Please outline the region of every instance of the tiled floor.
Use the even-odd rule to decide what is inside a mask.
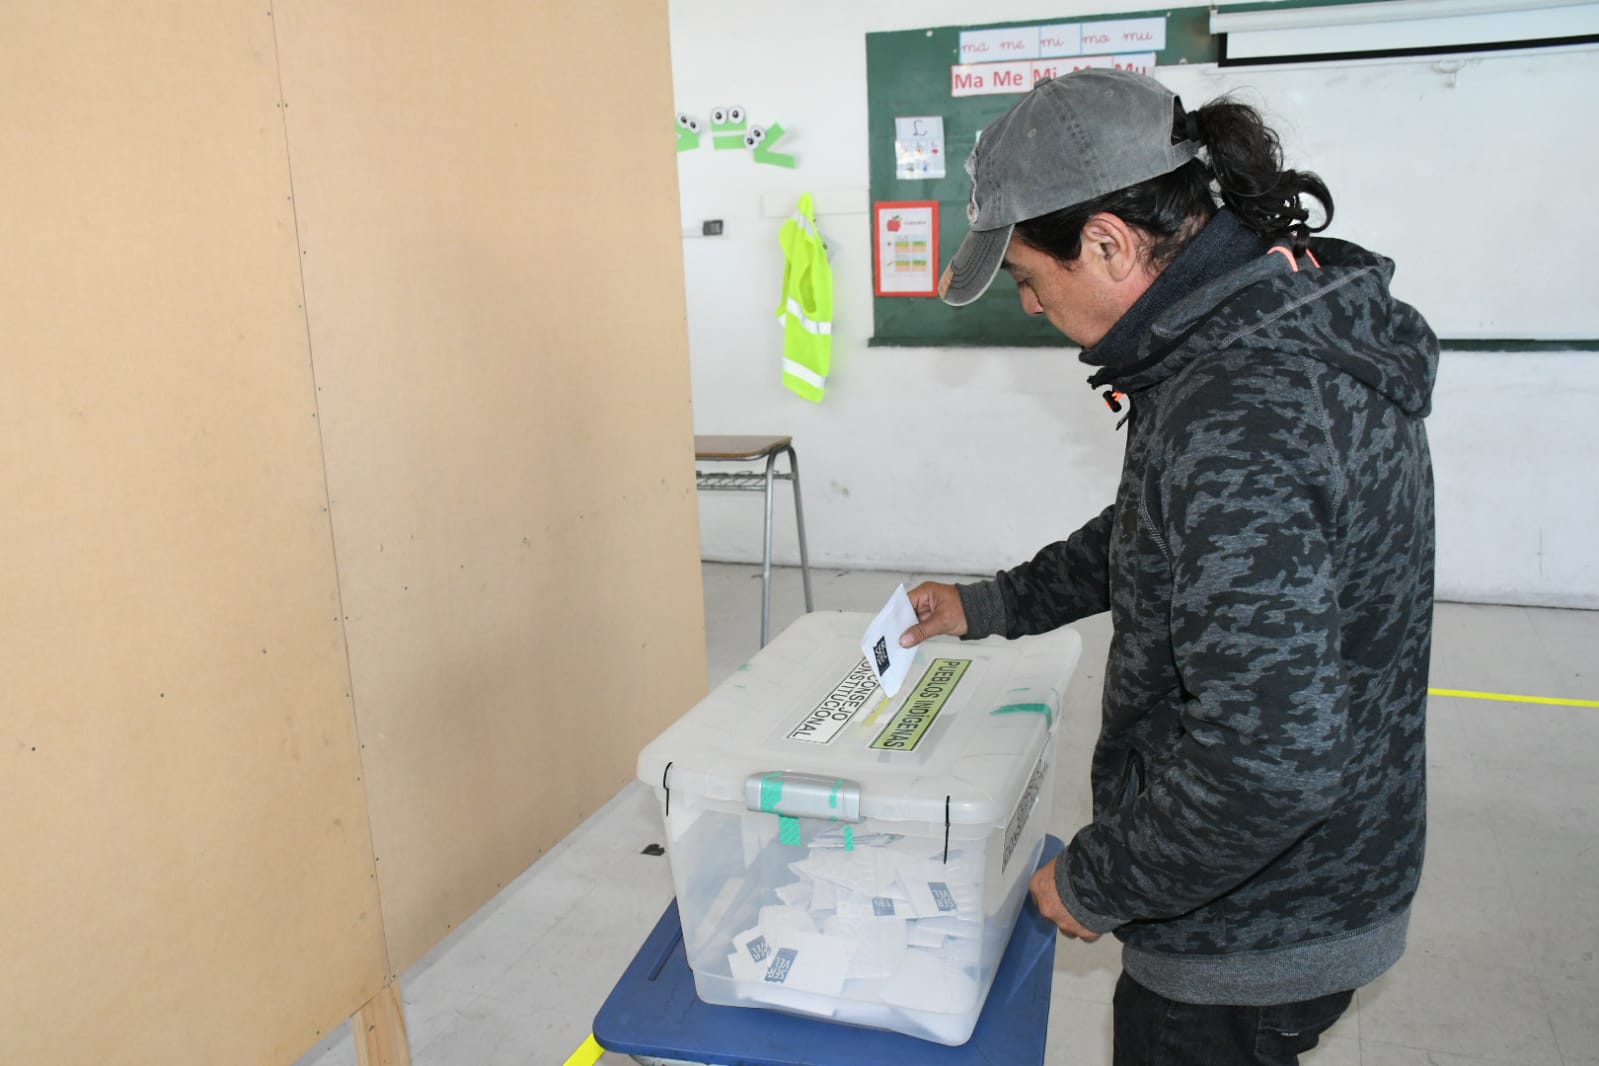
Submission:
[[[1429,710],[1430,828],[1428,858],[1406,957],[1390,973],[1359,992],[1354,1008],[1303,1063],[1312,1066],[1599,1066],[1599,710],[1437,697]],[[414,1061],[420,1066],[559,1066],[587,1036],[593,1015],[673,892],[666,860],[639,853],[662,836],[658,808],[645,786],[625,789],[401,978]],[[1432,679],[1434,687],[1599,700],[1599,613],[1445,604],[1438,607]],[[1047,1061],[1050,1066],[1109,1063],[1110,994],[1118,971],[1116,944],[1108,937],[1091,946],[1062,940],[1057,953]],[[1108,629],[1104,617],[1081,623],[1084,657],[1068,696],[1052,830],[1065,837],[1087,817],[1086,776]],[[759,647],[760,568],[706,563],[704,570],[710,676],[713,685],[735,670]],[[876,611],[905,573],[815,571],[814,598],[819,609]],[[772,627],[778,633],[802,606],[798,571],[776,571]],[[301,1059],[300,1066],[354,1066],[351,1039],[342,1031]],[[631,1060],[612,1054],[601,1060],[607,1066]]]

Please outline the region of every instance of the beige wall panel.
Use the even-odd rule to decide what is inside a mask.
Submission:
[[[14,1064],[284,1063],[378,991],[386,965],[344,649],[304,322],[270,19],[265,4],[12,2],[0,38],[0,244],[6,260],[0,303],[0,812],[0,1062]]]
[[[292,161],[337,547],[391,963],[402,970],[629,780],[637,750],[705,691],[705,668],[686,335],[665,2],[604,4],[514,1],[329,5],[300,0],[277,6]]]

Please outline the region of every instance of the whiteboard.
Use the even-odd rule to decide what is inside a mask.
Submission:
[[[1422,311],[1442,339],[1592,340],[1599,337],[1599,310],[1592,259],[1599,240],[1593,189],[1599,162],[1593,111],[1599,100],[1599,47],[1359,61],[1274,67],[1160,67],[1155,72],[1192,109],[1229,90],[1260,109],[1282,137],[1287,165],[1320,173],[1334,195],[1335,217],[1326,235],[1354,241],[1397,261],[1393,292]]]

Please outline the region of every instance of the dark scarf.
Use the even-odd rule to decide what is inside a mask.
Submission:
[[[1150,327],[1172,306],[1202,286],[1227,274],[1266,252],[1267,240],[1243,225],[1229,209],[1221,208],[1095,347],[1080,352],[1083,363],[1104,368],[1088,380],[1091,386],[1099,388],[1158,363],[1181,337],[1151,349]]]

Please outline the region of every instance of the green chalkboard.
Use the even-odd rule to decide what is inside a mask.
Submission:
[[[967,232],[966,209],[971,188],[963,165],[981,129],[1005,113],[1017,101],[1015,95],[951,96],[951,67],[960,62],[960,36],[963,31],[1030,24],[1013,22],[866,34],[870,160],[869,186],[872,202],[931,200],[940,203],[939,249],[946,263]],[[1002,277],[978,302],[956,310],[933,297],[874,297],[872,346],[1060,346],[1064,338],[1044,321],[1022,314],[1014,285]],[[1157,65],[1216,62],[1218,44],[1209,31],[1209,7],[1117,13],[1112,16],[1064,18],[1051,21],[1086,23],[1160,17],[1166,20],[1166,49],[1155,54]],[[895,122],[896,116],[942,115],[944,121],[946,176],[940,179],[901,179],[896,177]]]

